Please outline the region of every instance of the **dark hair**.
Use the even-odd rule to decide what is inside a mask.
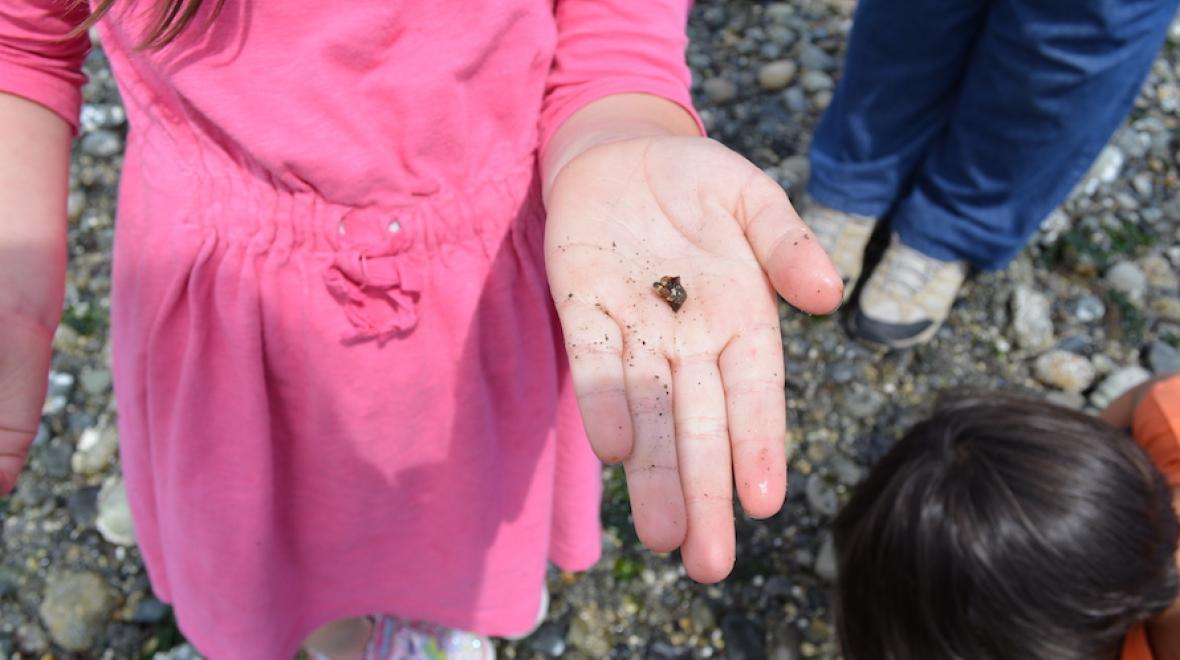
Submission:
[[[839,567],[835,617],[846,660],[905,660],[1049,658],[1056,660],[1115,658],[1124,635],[1133,625],[1169,607],[1177,593],[1176,550],[1178,526],[1167,483],[1134,441],[1090,416],[1043,402],[1003,394],[976,392],[944,399],[931,417],[915,426],[892,448],[859,487],[834,524]]]
[[[175,40],[193,20],[199,11],[204,0],[154,0],[156,15],[139,45],[142,49],[159,49]],[[115,0],[99,0],[97,5],[86,20],[71,33],[72,36],[85,32],[102,18],[113,6]],[[224,0],[214,0],[213,10],[210,21],[219,14],[224,4]],[[73,0],[73,6],[81,5],[88,0]]]

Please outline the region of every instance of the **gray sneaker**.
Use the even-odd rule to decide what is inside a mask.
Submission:
[[[820,204],[812,203],[803,215],[804,222],[810,226],[820,244],[828,254],[844,282],[844,301],[848,300],[861,273],[863,266],[865,250],[878,219],[872,217],[842,212]]]
[[[850,329],[853,334],[870,342],[896,348],[913,346],[929,340],[944,322],[967,273],[967,263],[961,260],[944,261],[927,256],[905,245],[894,235],[880,262],[866,282],[850,321]]]

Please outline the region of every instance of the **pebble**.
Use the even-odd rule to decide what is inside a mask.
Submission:
[[[1160,340],[1155,340],[1150,345],[1148,351],[1148,363],[1153,373],[1158,374],[1165,374],[1169,373],[1180,372],[1180,350],[1165,342]]]
[[[72,445],[60,439],[53,439],[40,453],[40,464],[46,476],[53,480],[67,479],[71,472],[71,459],[74,449]]]
[[[1151,302],[1151,310],[1163,320],[1175,323],[1180,323],[1180,299],[1168,296],[1161,296],[1154,298]]]
[[[147,597],[140,601],[137,605],[131,618],[132,623],[144,625],[151,625],[158,624],[164,621],[172,610],[169,605],[153,597]]]
[[[837,575],[837,561],[834,546],[833,535],[829,532],[824,532],[819,549],[816,555],[813,569],[817,576],[830,583],[835,582]]]
[[[839,454],[834,457],[831,461],[832,470],[838,481],[841,485],[850,488],[854,486],[864,479],[866,475],[866,470],[861,466],[845,455]]]
[[[834,83],[832,79],[828,74],[821,71],[810,70],[803,73],[800,78],[800,82],[804,90],[811,92],[818,92],[822,90],[830,90],[834,87]]]
[[[85,192],[81,190],[75,189],[70,191],[67,200],[67,216],[72,221],[78,220],[81,216],[87,205],[87,197]]]
[[[844,406],[843,411],[853,419],[869,419],[878,413],[886,403],[885,396],[875,388],[861,383],[852,383],[844,399]]]
[[[596,604],[590,604],[577,611],[571,620],[567,640],[573,647],[593,657],[605,657],[611,651],[611,644],[605,635],[608,629],[604,616]]]
[[[1073,315],[1080,322],[1086,324],[1101,320],[1105,317],[1106,311],[1103,301],[1097,296],[1090,294],[1080,296],[1073,302]]]
[[[799,62],[804,68],[822,71],[830,71],[836,68],[836,60],[821,48],[812,44],[804,44],[802,47],[798,57]]]
[[[73,472],[85,476],[97,475],[113,462],[118,452],[118,436],[115,428],[107,426],[101,429],[93,427],[87,428],[80,434],[76,450],[71,459]]]
[[[1012,300],[1013,329],[1018,345],[1027,350],[1040,351],[1051,346],[1054,339],[1054,331],[1050,311],[1050,300],[1043,294],[1023,285],[1016,289]]]
[[[835,515],[839,508],[839,496],[835,488],[826,478],[818,474],[814,474],[809,477],[805,488],[807,500],[814,513],[821,516],[830,517]]]
[[[86,367],[80,372],[78,380],[79,384],[83,391],[92,396],[99,396],[107,393],[111,387],[112,379],[112,375],[111,370],[103,367]]]
[[[95,525],[102,537],[110,543],[121,546],[130,546],[135,544],[135,538],[129,504],[122,479],[113,475],[103,483],[97,498],[98,513]]]
[[[1148,283],[1146,275],[1139,265],[1131,261],[1121,261],[1110,267],[1105,276],[1105,281],[1110,288],[1123,294],[1129,299],[1134,302],[1142,301],[1146,295]]]
[[[802,114],[806,112],[807,108],[807,101],[805,92],[800,86],[794,86],[787,89],[782,96],[785,107],[792,113],[797,114]]]
[[[1131,181],[1133,187],[1142,201],[1150,201],[1153,195],[1154,187],[1152,176],[1148,173],[1141,173],[1134,176]]]
[[[711,102],[718,104],[726,103],[736,98],[738,94],[738,87],[736,83],[728,78],[714,77],[705,80],[701,86],[702,90]]]
[[[739,614],[729,614],[723,618],[721,626],[728,660],[762,660],[766,657],[763,633],[755,622]]]
[[[1086,194],[1091,195],[1096,191],[1100,184],[1107,184],[1112,183],[1118,179],[1126,158],[1122,152],[1116,145],[1107,145],[1102,151],[1092,166],[1085,186]]]
[[[758,72],[758,80],[762,88],[769,91],[779,90],[787,87],[794,78],[797,71],[797,64],[790,60],[779,60],[763,65]]]
[[[852,380],[855,376],[856,370],[854,366],[846,361],[831,363],[828,368],[828,374],[831,382],[841,385],[846,384]]]
[[[76,526],[82,529],[88,529],[93,527],[97,518],[97,497],[100,489],[96,486],[82,488],[70,494],[66,501],[66,509],[69,513]]]
[[[103,129],[99,129],[82,136],[80,148],[86,154],[100,158],[107,158],[117,155],[122,151],[123,145],[122,138],[115,132]]]
[[[53,575],[49,579],[39,612],[43,623],[54,642],[66,650],[75,652],[88,651],[105,628],[115,604],[115,598],[111,588],[101,576],[91,572],[67,572]]]
[[[1101,410],[1127,391],[1147,380],[1151,377],[1151,373],[1139,366],[1126,366],[1116,370],[1106,377],[1095,389],[1090,398],[1090,404]]]
[[[564,635],[559,625],[553,622],[546,621],[528,638],[528,647],[535,652],[546,657],[561,657],[566,653],[567,643]]]
[[[202,658],[190,644],[184,643],[165,652],[158,652],[152,656],[152,660],[202,660]]]
[[[1034,363],[1034,375],[1043,383],[1067,392],[1079,393],[1087,389],[1092,383],[1095,377],[1095,371],[1089,360],[1082,356],[1062,350],[1054,350],[1040,356]]]
[[[1159,254],[1151,254],[1140,260],[1139,264],[1144,275],[1148,286],[1152,289],[1163,292],[1175,292],[1180,289],[1180,280],[1167,258]]]

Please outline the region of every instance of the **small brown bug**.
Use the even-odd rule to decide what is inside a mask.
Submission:
[[[658,281],[653,283],[653,287],[658,294],[667,302],[675,313],[679,310],[686,300],[687,294],[684,288],[681,284],[679,276],[664,276]]]

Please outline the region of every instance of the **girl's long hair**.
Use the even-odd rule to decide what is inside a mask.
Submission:
[[[158,50],[175,40],[180,33],[188,27],[200,10],[204,0],[154,0],[155,8],[155,15],[140,42],[139,47],[150,50]],[[86,31],[101,19],[111,8],[115,0],[99,0],[86,21],[77,27],[73,34],[79,34]],[[216,17],[222,8],[225,0],[212,0],[214,4],[212,17]],[[73,0],[75,6],[88,0]]]

